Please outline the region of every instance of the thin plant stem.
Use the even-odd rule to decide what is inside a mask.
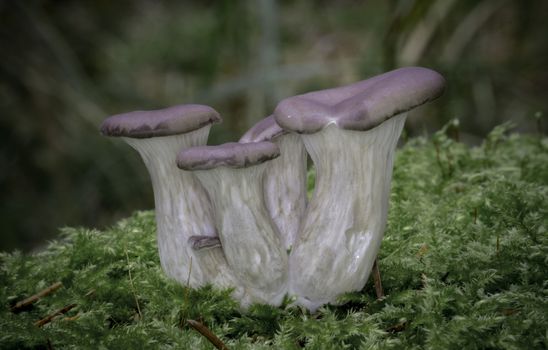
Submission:
[[[132,276],[131,271],[130,262],[128,253],[127,249],[125,249],[125,253],[127,261],[128,267],[128,272],[130,284],[132,291],[136,304],[138,313],[141,320],[143,319],[142,313],[140,307],[136,293]]]
[[[184,312],[184,306],[189,304],[189,293],[190,283],[190,279],[192,268],[192,257],[191,255],[190,259],[188,277],[187,275],[186,289],[184,294],[183,303],[181,310],[181,312]],[[184,324],[185,320],[184,314],[183,314],[180,321],[180,326],[181,328]]]

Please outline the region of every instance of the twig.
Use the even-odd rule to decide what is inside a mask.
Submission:
[[[224,350],[228,350],[228,347],[210,330],[204,325],[196,320],[188,319],[187,322],[190,326],[202,335],[212,343],[217,349]]]
[[[382,285],[380,271],[378,265],[378,259],[376,258],[373,265],[372,270],[375,288],[377,299],[381,299],[384,297],[384,293]]]
[[[62,286],[62,282],[57,282],[42,290],[34,295],[23,300],[15,304],[11,309],[12,312],[17,312],[34,303],[40,299],[41,298],[55,291],[61,287]]]
[[[138,300],[135,290],[135,289],[132,276],[131,274],[131,270],[128,252],[127,249],[125,249],[125,253],[127,261],[128,267],[128,271],[131,289],[132,289],[132,293],[134,297],[136,304],[138,313],[141,320],[143,319],[143,318]]]
[[[73,308],[77,306],[77,304],[70,304],[60,309],[40,320],[36,322],[35,321],[35,326],[40,327],[52,321],[56,316],[67,313],[69,311]]]
[[[90,298],[94,296],[96,292],[96,290],[95,289],[91,289],[84,295],[86,298]]]
[[[408,323],[408,321],[403,321],[405,322],[400,322],[388,328],[386,331],[392,333],[397,333],[403,331],[407,327]]]
[[[80,318],[80,314],[77,314],[77,315],[70,317],[66,317],[62,320],[65,321],[75,321],[79,319]]]

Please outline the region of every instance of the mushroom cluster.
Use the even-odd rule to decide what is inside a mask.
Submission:
[[[161,264],[167,275],[182,283],[197,287],[210,283],[217,286],[234,288],[233,295],[244,307],[254,302],[280,305],[287,294],[297,303],[313,311],[323,304],[335,302],[342,293],[359,290],[365,285],[378,252],[386,223],[394,152],[408,111],[440,96],[445,86],[444,78],[434,71],[419,67],[405,67],[347,86],[299,95],[282,100],[271,115],[250,129],[239,141],[216,146],[206,146],[210,126],[221,121],[220,115],[210,107],[201,105],[182,105],[154,111],[139,111],[111,116],[101,125],[101,134],[108,136],[119,136],[139,152],[150,174],[155,197],[158,243]],[[309,154],[316,171],[316,182],[312,197],[308,201],[306,190],[307,158]]]

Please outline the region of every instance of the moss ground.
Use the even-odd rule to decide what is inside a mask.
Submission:
[[[206,287],[196,290],[188,289],[165,278],[161,270],[156,249],[153,212],[139,212],[105,231],[69,228],[61,231],[63,237],[38,254],[3,253],[0,258],[0,348],[5,349],[167,349],[211,349],[212,345],[183,321],[190,318],[201,321],[223,340],[230,349],[333,349],[348,348],[383,349],[547,349],[548,343],[548,139],[535,136],[507,135],[507,125],[495,129],[480,147],[470,148],[448,137],[450,125],[429,139],[410,139],[398,152],[394,172],[388,226],[379,257],[386,298],[377,301],[371,281],[362,291],[342,296],[338,306],[325,306],[313,315],[288,304],[279,308],[256,304],[243,313],[229,297],[230,292]],[[62,281],[63,287],[19,313],[10,312],[10,306],[57,281]],[[69,304],[77,304],[74,308],[40,328],[34,325],[36,321]]]

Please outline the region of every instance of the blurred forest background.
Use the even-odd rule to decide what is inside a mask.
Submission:
[[[278,1],[274,0],[210,1],[95,0],[91,1],[45,0],[0,0],[0,250],[35,249],[56,235],[60,226],[106,227],[134,210],[153,208],[153,198],[147,172],[136,152],[119,140],[110,140],[99,135],[98,126],[107,115],[139,109],[154,109],[182,103],[205,103],[217,109],[224,116],[224,123],[213,128],[209,143],[216,144],[237,139],[247,128],[270,113],[280,99],[294,94],[351,83],[400,66],[419,65],[436,69],[448,79],[448,88],[441,99],[414,112],[405,129],[410,136],[429,134],[453,118],[459,118],[461,140],[475,145],[496,125],[506,121],[515,121],[518,131],[536,133],[547,129],[543,116],[548,110],[548,0],[452,0]]]

